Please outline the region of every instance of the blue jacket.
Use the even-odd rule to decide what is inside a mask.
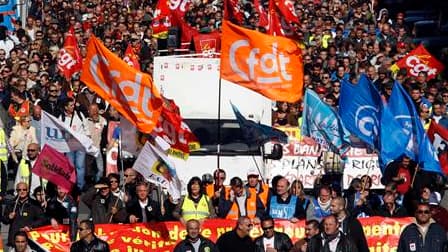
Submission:
[[[410,251],[422,252],[426,251],[435,252],[444,252],[444,245],[447,239],[445,231],[441,225],[436,223],[431,223],[429,227],[426,235],[424,240],[416,224],[412,223],[404,229],[400,237],[397,252],[405,252]]]

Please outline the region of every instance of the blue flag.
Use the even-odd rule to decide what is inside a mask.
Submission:
[[[283,143],[288,143],[288,136],[282,131],[269,126],[254,122],[255,121],[248,120],[241,114],[236,106],[231,103],[232,108],[241,129],[243,133],[243,137],[247,145],[261,145],[269,141],[274,140]]]
[[[346,80],[342,81],[339,102],[339,114],[345,126],[349,131],[371,147],[378,150],[380,149],[379,143],[380,123],[379,125],[380,120],[381,98],[378,92],[365,75],[361,75],[358,84],[353,84]]]
[[[405,154],[418,163],[423,170],[428,171],[441,173],[440,166],[437,155],[424,129],[415,105],[413,101],[404,88],[400,83],[395,82],[389,102],[389,108],[395,120],[402,126],[404,134],[406,138]]]
[[[390,162],[402,156],[403,152],[403,142],[405,139],[402,132],[401,126],[394,120],[392,115],[383,102],[379,93],[369,79],[363,73],[360,78],[357,84],[353,84],[348,81],[342,81],[341,92],[339,102],[339,114],[345,126],[351,133],[359,138],[372,148],[378,151],[381,167],[383,168]]]
[[[307,89],[305,93],[303,114],[302,131],[302,135],[309,136],[322,146],[325,147],[338,154],[343,154],[347,152],[350,147],[349,133],[343,125],[336,111],[327,104],[323,102],[315,92],[309,89]]]

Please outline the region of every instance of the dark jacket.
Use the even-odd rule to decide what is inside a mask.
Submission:
[[[336,252],[358,252],[357,248],[356,247],[352,241],[342,233],[340,233],[339,241],[337,245]],[[308,244],[307,251],[308,252],[331,252],[323,247],[323,234],[319,234],[321,235],[316,235],[311,238]]]
[[[255,250],[255,245],[251,238],[249,236],[245,236],[244,238],[239,237],[236,231],[232,229],[232,231],[227,232],[220,236],[217,241],[216,244],[220,252],[254,252]]]
[[[292,242],[288,235],[287,235],[283,233],[274,231],[274,248],[279,252],[289,252],[293,246]],[[265,250],[263,240],[264,236],[261,236],[255,239],[255,251],[258,252],[265,252]]]
[[[72,244],[70,248],[70,252],[89,252],[94,251],[109,252],[110,250],[109,245],[104,241],[100,239],[95,236],[93,240],[88,244],[86,241],[82,240],[77,241]]]
[[[429,227],[426,235],[424,241],[416,223],[412,223],[406,227],[403,231],[400,236],[397,252],[417,251],[440,252],[444,252],[444,245],[447,240],[445,231],[442,226],[436,223],[431,223]]]
[[[200,237],[200,241],[199,250],[196,252],[219,252],[219,251],[216,245],[210,240],[201,236]],[[181,252],[194,251],[194,247],[188,239],[188,236],[187,238],[183,240],[176,245],[174,249],[174,252]]]
[[[51,198],[47,203],[46,214],[50,220],[53,218],[59,223],[57,224],[70,225],[70,237],[72,241],[76,241],[77,229],[77,223],[78,211],[76,202],[69,196],[67,195],[64,199],[62,203],[55,197]]]
[[[11,246],[14,244],[14,234],[22,228],[26,226],[33,228],[41,226],[47,224],[47,218],[45,218],[44,214],[38,202],[30,198],[29,198],[23,202],[18,202],[16,208],[15,205],[16,200],[10,202],[11,204],[7,205],[3,216],[2,221],[5,224],[9,224],[8,239],[8,245]],[[9,214],[14,211],[14,207],[16,215],[14,219],[9,219]]]
[[[359,252],[368,252],[369,250],[366,238],[361,224],[357,218],[351,216],[347,216],[342,222],[341,224],[342,228],[342,231],[346,237],[348,237],[352,240],[356,247]]]
[[[97,190],[93,187],[87,191],[81,198],[81,199],[87,206],[91,211],[92,220],[94,224],[106,223],[110,222],[112,207],[116,206],[118,208],[118,212],[113,215],[111,223],[125,223],[127,215],[126,210],[123,206],[123,204],[120,199],[119,199],[111,193],[104,199],[100,194],[95,191]]]
[[[162,216],[160,206],[158,202],[154,201],[149,197],[148,198],[148,203],[144,210],[146,214],[147,220],[147,222],[152,221],[163,221],[164,217]],[[128,216],[127,221],[129,221],[129,216],[132,215],[136,216],[138,218],[138,222],[142,222],[143,220],[143,214],[142,209],[138,200],[139,199],[133,199],[132,201],[127,204],[126,209],[128,213]]]
[[[385,205],[380,206],[380,207],[377,212],[376,215],[384,217],[407,217],[408,215],[408,214],[405,208],[397,205],[396,203],[396,207],[392,214],[389,211],[386,207]]]

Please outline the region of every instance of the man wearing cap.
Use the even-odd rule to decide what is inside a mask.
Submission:
[[[218,215],[220,217],[232,220],[236,220],[242,216],[246,216],[253,220],[257,225],[259,222],[261,217],[263,217],[265,213],[265,208],[263,204],[257,195],[250,192],[244,185],[242,181],[239,177],[233,177],[230,182],[231,189],[223,191],[222,190],[219,198]]]
[[[257,195],[265,207],[267,207],[268,196],[269,190],[269,186],[261,180],[259,180],[259,172],[254,168],[250,168],[247,174],[247,179],[248,183],[245,186],[249,191],[251,194],[253,193]]]
[[[91,211],[92,220],[95,224],[102,223],[122,223],[126,222],[127,213],[120,199],[112,194],[110,190],[109,180],[106,178],[102,178],[96,185],[88,190],[81,198],[81,199],[87,206]]]

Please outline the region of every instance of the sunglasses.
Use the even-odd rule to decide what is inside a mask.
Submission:
[[[430,214],[430,211],[428,210],[419,210],[415,212],[417,212],[417,214]]]
[[[19,188],[15,190],[18,192],[23,191],[26,191],[24,192],[28,191],[28,189]]]
[[[110,180],[110,183],[118,183],[118,181],[116,180]]]
[[[34,149],[27,149],[27,152],[36,152],[38,150]]]
[[[268,227],[262,227],[262,228],[264,231],[271,230],[275,227],[274,226],[270,226]]]

